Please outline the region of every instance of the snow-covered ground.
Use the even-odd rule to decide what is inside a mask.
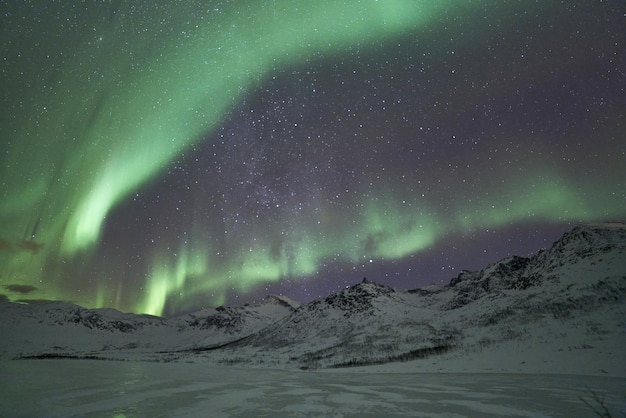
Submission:
[[[251,368],[217,367],[203,364],[126,362],[83,360],[24,360],[0,362],[0,415],[15,417],[197,417],[201,416],[222,417],[316,417],[379,417],[384,416],[451,417],[591,417],[596,415],[585,401],[595,408],[601,408],[600,398],[613,417],[626,416],[626,379],[618,378],[570,375],[443,373],[377,373],[368,368],[316,371],[276,370]]]
[[[25,305],[0,300],[0,417],[34,417],[103,416],[107,417],[180,416],[335,416],[437,416],[584,417],[603,416],[626,417],[626,224],[601,224],[575,228],[550,247],[529,258],[510,257],[474,272],[464,271],[445,288],[398,290],[367,281],[301,306],[282,297],[270,296],[258,305],[207,309],[171,319],[121,313],[110,309],[88,309],[62,302]]]

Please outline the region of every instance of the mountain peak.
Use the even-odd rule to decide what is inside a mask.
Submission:
[[[618,222],[608,222],[604,223],[593,223],[580,225],[567,232],[558,240],[553,245],[548,251],[552,257],[559,255],[563,258],[567,258],[573,261],[572,257],[578,257],[585,258],[599,251],[604,252],[614,248],[622,248],[626,247],[626,224]]]
[[[388,294],[396,291],[391,287],[377,282],[371,281],[365,278],[361,282],[348,287],[342,292],[346,292],[366,293],[375,296],[383,294]]]
[[[324,300],[327,305],[333,306],[343,311],[354,312],[368,310],[373,307],[372,301],[377,298],[383,296],[387,296],[392,293],[396,293],[394,288],[365,279],[361,282],[353,285],[346,288],[337,293],[327,297]]]
[[[570,231],[565,233],[559,241],[569,238],[576,237],[584,237],[590,234],[595,235],[607,235],[614,236],[615,234],[622,235],[626,234],[626,224],[619,222],[604,222],[602,223],[593,223],[583,224],[575,227]]]
[[[626,223],[620,222],[599,222],[595,223],[590,223],[584,224],[574,228],[574,230],[581,228],[594,229],[602,229],[607,230],[605,229],[616,230],[626,230]]]
[[[276,305],[285,307],[289,308],[293,310],[298,308],[301,304],[300,303],[282,295],[267,295],[263,300],[260,305]]]

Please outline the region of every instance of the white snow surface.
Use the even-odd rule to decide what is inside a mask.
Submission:
[[[326,371],[273,370],[253,368],[221,367],[181,363],[118,362],[86,360],[24,360],[0,363],[0,376],[12,378],[0,380],[0,412],[2,416],[19,417],[250,417],[393,417],[405,416],[424,417],[566,417],[570,418],[595,416],[592,409],[603,405],[614,417],[626,415],[626,379],[569,375],[513,374],[375,373],[367,368]]]

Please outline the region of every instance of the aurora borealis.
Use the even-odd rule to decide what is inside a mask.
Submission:
[[[2,10],[0,217],[0,291],[10,300],[49,299],[165,316],[206,306],[250,302],[270,293],[282,293],[302,301],[325,295],[365,277],[403,289],[445,283],[464,269],[476,269],[511,254],[525,255],[548,245],[576,223],[624,219],[626,212],[626,177],[624,20],[626,8],[620,1],[589,2],[360,0],[346,1],[263,0],[248,1],[174,1],[0,2]]]

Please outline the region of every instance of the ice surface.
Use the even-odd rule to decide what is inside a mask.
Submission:
[[[626,416],[626,379],[588,376],[526,374],[376,373],[367,368],[336,371],[294,371],[225,367],[181,363],[169,364],[162,363],[60,360],[23,360],[0,362],[0,415],[15,417],[45,416],[50,417],[186,417],[209,416],[213,417],[252,416],[292,417],[407,416],[432,417],[490,416],[529,417],[589,417],[595,415],[580,397],[593,404],[592,391],[599,395],[614,416]]]

